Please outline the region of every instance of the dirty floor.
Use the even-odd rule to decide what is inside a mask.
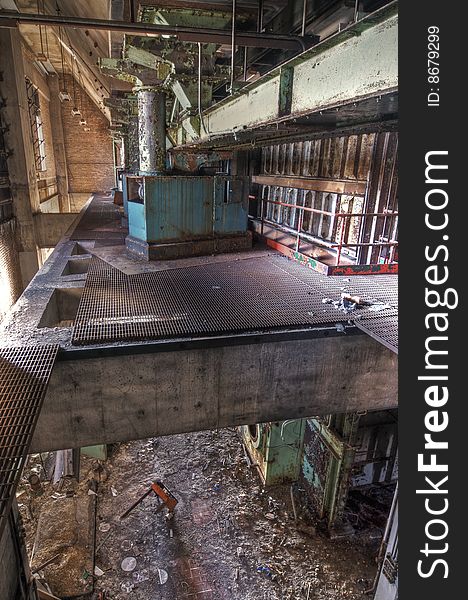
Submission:
[[[375,572],[374,551],[363,538],[331,540],[322,532],[301,521],[301,527],[296,528],[289,493],[289,486],[278,486],[264,490],[255,468],[247,464],[237,431],[227,429],[217,432],[201,432],[128,443],[114,447],[111,457],[98,470],[96,461],[85,459],[82,465],[82,483],[78,486],[71,481],[66,483],[78,494],[87,494],[87,480],[100,478],[96,500],[95,579],[94,594],[82,598],[113,600],[302,600],[365,600],[370,597],[363,592],[371,586]],[[123,520],[119,517],[157,479],[162,480],[178,499],[174,517],[168,521],[163,511],[157,513],[158,501],[153,493]],[[35,522],[23,497],[21,509],[25,521],[29,550],[35,535]],[[35,500],[34,513],[49,509],[48,496],[55,491],[46,487],[46,492]],[[47,571],[61,568],[59,560],[43,569],[44,578],[48,577]],[[62,570],[62,582],[69,575]]]

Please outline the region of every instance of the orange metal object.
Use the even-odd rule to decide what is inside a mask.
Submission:
[[[167,507],[169,511],[173,511],[178,502],[178,501],[162,482],[156,481],[151,484],[152,489],[161,499]]]

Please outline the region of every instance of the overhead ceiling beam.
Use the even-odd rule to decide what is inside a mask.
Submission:
[[[113,21],[105,19],[95,19],[58,15],[27,14],[6,11],[0,13],[0,27],[15,27],[20,24],[47,25],[53,26],[58,25],[76,28],[95,29],[105,31],[119,31],[123,33],[151,37],[161,35],[174,35],[181,41],[197,43],[213,43],[221,45],[231,43],[231,33],[222,29],[196,28],[144,23],[140,22],[132,23],[124,21]],[[274,48],[299,51],[304,50],[314,42],[316,38],[311,38],[289,35],[248,32],[237,32],[236,37],[236,45],[246,47]]]
[[[204,111],[203,115],[205,127],[198,140],[189,140],[203,142],[219,136],[229,137],[261,127],[274,125],[283,121],[291,121],[333,110],[373,98],[394,94],[398,85],[398,55],[397,50],[398,16],[396,3],[392,3],[343,31],[338,33],[284,64],[272,70],[266,75]],[[372,113],[365,117],[372,118]]]

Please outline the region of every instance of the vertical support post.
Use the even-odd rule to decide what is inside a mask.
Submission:
[[[299,212],[298,223],[297,234],[296,245],[295,249],[297,253],[299,251],[300,243],[300,234],[302,227],[303,221],[304,209],[300,210],[300,206],[299,208]]]
[[[200,124],[199,132],[201,136],[201,130],[202,128],[206,136],[208,133],[204,122],[202,106],[202,45],[199,41],[198,46],[198,79],[197,94],[198,112]]]
[[[126,127],[126,134],[124,142],[125,162],[125,167],[126,171],[132,172],[136,173],[139,169],[139,121],[138,116],[130,116],[129,121]]]
[[[165,171],[166,151],[166,133],[165,118],[166,108],[165,93],[155,88],[146,87],[138,88],[138,125],[139,147],[139,166],[140,172],[147,173],[160,173]]]
[[[263,14],[264,2],[263,0],[259,0],[258,8],[257,25],[257,31],[258,33],[262,32],[263,28]]]
[[[341,220],[341,228],[340,237],[337,255],[336,259],[336,263],[337,267],[340,263],[342,250],[344,239],[346,224],[344,220],[344,217],[338,216]]]
[[[306,24],[307,14],[307,0],[303,0],[303,12],[302,17],[301,36],[304,37],[305,35]]]
[[[13,200],[14,211],[18,226],[19,257],[23,287],[26,287],[39,268],[37,243],[36,245],[33,215],[40,212],[40,200],[37,181],[28,107],[20,32],[16,29],[0,28],[0,55],[2,59],[2,77],[0,81],[0,95],[5,104],[2,109],[2,121],[5,127],[4,137],[6,149],[11,152],[7,160],[11,192]]]
[[[265,201],[263,193],[264,189],[262,189],[261,198],[261,235],[262,239],[264,235],[264,213]]]
[[[354,17],[354,22],[357,22],[359,17],[359,8],[360,0],[355,0]]]
[[[236,27],[237,5],[237,0],[232,0],[232,18],[231,41],[231,69],[230,92],[232,96],[234,90],[235,68],[235,62],[236,40]]]
[[[65,149],[63,125],[61,104],[59,96],[60,88],[59,83],[59,79],[57,75],[49,75],[47,78],[50,94],[50,103],[49,105],[51,118],[52,140],[54,154],[59,208],[60,212],[71,212],[67,163]]]

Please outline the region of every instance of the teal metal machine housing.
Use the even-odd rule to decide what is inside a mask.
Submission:
[[[304,438],[305,420],[300,419],[280,422],[274,422],[241,427],[241,433],[246,449],[258,471],[262,481],[265,486],[297,481],[300,473]]]
[[[178,175],[161,175],[147,176],[127,175],[124,185],[125,197],[124,201],[128,212],[129,234],[125,243],[129,251],[147,259],[166,259],[247,249],[251,244],[251,235],[247,230],[248,212],[249,178],[244,176],[218,175],[212,176]]]

